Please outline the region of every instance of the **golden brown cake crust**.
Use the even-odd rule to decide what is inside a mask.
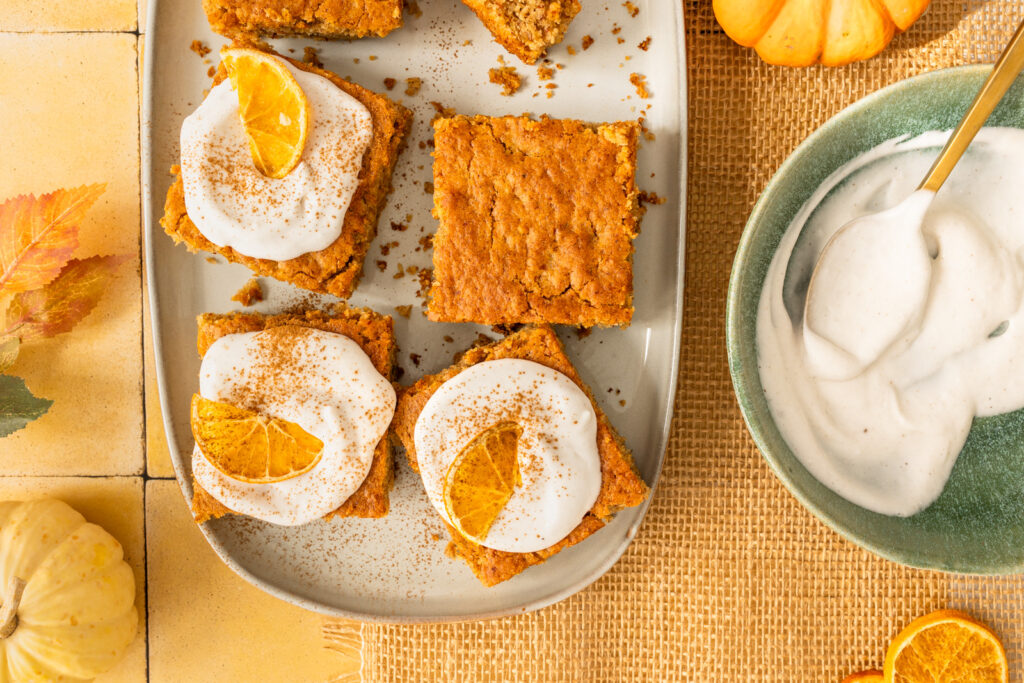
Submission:
[[[392,426],[394,434],[404,446],[411,467],[418,472],[417,460],[413,435],[417,418],[431,396],[445,382],[467,368],[481,362],[506,358],[515,358],[533,361],[554,369],[566,375],[582,389],[590,399],[598,419],[597,437],[602,477],[601,488],[596,502],[580,524],[569,536],[549,548],[533,553],[514,553],[485,548],[462,537],[449,525],[452,540],[448,552],[464,559],[481,582],[490,586],[510,578],[531,566],[542,562],[563,549],[582,540],[603,526],[618,510],[638,505],[647,497],[649,490],[635,469],[632,455],[597,404],[589,388],[584,384],[565,353],[560,341],[550,325],[529,326],[495,343],[471,348],[452,366],[437,374],[424,377],[400,392],[395,416]]]
[[[197,349],[201,358],[216,340],[226,335],[261,330],[284,325],[297,325],[345,335],[357,343],[371,360],[375,368],[386,378],[392,379],[397,349],[391,318],[366,309],[355,308],[339,304],[329,312],[310,310],[269,316],[255,313],[203,314],[198,317]],[[336,510],[325,515],[325,520],[334,517],[354,517],[377,518],[385,516],[389,509],[389,494],[394,478],[393,450],[390,435],[386,434],[376,446],[370,469],[361,486]],[[198,524],[227,514],[237,514],[218,501],[193,480],[194,494],[192,504],[193,515]]]
[[[434,212],[440,223],[433,241],[433,279],[427,313],[430,320],[487,324],[544,323],[582,325],[628,325],[632,317],[632,241],[637,234],[640,213],[635,176],[639,126],[634,121],[593,125],[573,120],[519,117],[457,116],[435,120],[434,183]]]
[[[364,257],[375,235],[379,216],[391,187],[391,176],[400,150],[411,125],[412,115],[410,111],[381,94],[375,93],[323,69],[288,59],[296,67],[326,78],[367,107],[372,117],[373,132],[371,144],[364,156],[358,183],[345,216],[341,233],[336,241],[323,250],[309,253],[284,261],[250,258],[229,247],[221,247],[207,240],[189,218],[186,210],[183,184],[178,167],[170,169],[177,177],[168,192],[161,226],[177,242],[184,242],[191,251],[205,251],[218,254],[232,262],[241,263],[257,274],[273,277],[312,291],[328,293],[344,298],[350,297],[362,273]],[[224,79],[222,68],[214,79],[215,85]]]
[[[499,44],[528,64],[534,64],[545,52],[547,48],[561,41],[565,34],[571,21],[581,9],[580,0],[462,0],[474,12]]]
[[[383,36],[402,26],[402,0],[203,0],[203,6],[212,30],[229,38],[267,36],[306,36],[322,38],[360,38],[370,35]]]

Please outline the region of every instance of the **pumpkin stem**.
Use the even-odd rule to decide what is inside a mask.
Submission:
[[[9,581],[3,597],[3,602],[0,608],[0,640],[8,638],[14,633],[18,625],[17,613],[26,583],[23,579],[13,576]]]

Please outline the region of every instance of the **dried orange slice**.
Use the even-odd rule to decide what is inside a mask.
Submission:
[[[940,610],[914,620],[890,643],[884,665],[884,680],[890,683],[938,683],[942,681],[956,681],[960,683],[1006,683],[1008,679],[1008,667],[1005,650],[995,634],[990,628],[965,614],[954,610]]]
[[[842,683],[883,683],[884,679],[883,672],[876,669],[871,669],[858,672],[851,674],[843,679]]]
[[[229,48],[220,53],[232,86],[238,94],[240,118],[248,139],[251,154],[255,165],[266,176],[279,179],[291,172],[300,161],[308,133],[309,103],[297,81],[281,59],[258,50],[245,48]]]
[[[511,497],[515,487],[522,484],[518,462],[518,442],[523,430],[516,422],[500,422],[477,435],[463,449],[447,469],[443,493],[446,510],[452,523],[463,536],[477,543],[483,542],[496,518]]]
[[[275,418],[266,417],[255,412],[226,403],[208,400],[195,393],[191,406],[191,429],[197,445],[209,462],[229,478],[250,483],[272,483],[295,477],[312,469],[321,460],[323,445],[322,441],[294,423]]]

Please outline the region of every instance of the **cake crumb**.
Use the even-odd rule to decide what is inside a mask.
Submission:
[[[415,366],[419,367],[422,358],[421,354],[411,353],[408,355]]]
[[[614,24],[612,29],[611,32],[613,35],[617,35],[621,32],[622,28],[616,24]]]
[[[626,402],[625,400],[621,400],[618,402],[621,407],[625,407],[626,406]]]
[[[617,44],[622,44],[626,42],[624,38],[618,37],[617,40]]]
[[[303,47],[303,62],[308,64],[317,68],[323,68],[324,65],[318,56],[319,49],[309,46]]]
[[[643,204],[660,205],[666,203],[666,198],[660,196],[654,192],[640,191],[638,194],[638,203]]]
[[[575,331],[578,338],[581,339],[585,338],[591,334],[593,328],[581,326],[577,327]]]
[[[407,85],[405,91],[404,91],[407,96],[414,96],[418,94],[422,86],[422,79],[418,77],[410,77],[405,79]]]
[[[567,46],[567,51],[569,55],[576,55],[577,53],[575,49],[572,45],[568,45],[570,46]]]
[[[395,307],[395,309],[398,314],[404,318],[408,319],[411,315],[412,305],[400,305]]]
[[[216,72],[216,67],[212,66],[210,66],[207,71],[207,75],[209,78],[213,78],[215,76]]]
[[[446,343],[452,343],[454,342],[454,338],[449,335],[445,335],[444,334],[443,339]]]
[[[393,275],[393,279],[399,279],[404,278],[405,274],[405,268],[401,263],[397,263],[397,272]]]
[[[200,40],[196,39],[191,42],[190,49],[201,58],[205,57],[205,56],[211,52],[211,48],[207,46]]]
[[[428,194],[434,194],[434,186],[433,182],[429,181],[425,181],[423,185],[424,192]]]
[[[382,272],[386,272],[388,266],[387,261],[383,260],[377,260],[376,263],[377,268]]]
[[[404,232],[409,228],[406,224],[394,222],[392,221],[390,225],[392,230],[399,232]]]
[[[643,99],[647,99],[650,97],[650,93],[646,85],[646,77],[637,73],[631,73],[629,77],[630,82],[635,86],[638,96]]]
[[[648,50],[652,41],[652,36],[647,36],[644,40],[640,42],[637,46],[640,50],[644,51]]]
[[[419,6],[417,0],[406,0],[405,6],[408,13],[410,15],[413,17],[418,18],[422,16],[422,11]]]
[[[514,67],[500,67],[489,69],[489,81],[502,87],[502,96],[510,96],[517,92],[521,86],[522,81],[521,77]]]
[[[419,271],[417,276],[419,285],[416,294],[419,298],[425,302],[431,287],[432,281],[432,271],[427,268],[421,268]]]
[[[589,34],[582,37],[581,45],[582,49],[585,50],[589,49],[595,41]]]
[[[634,18],[638,15],[640,10],[638,6],[634,5],[633,3],[627,0],[621,5],[629,12],[630,16]]]
[[[252,306],[253,304],[264,300],[264,294],[258,278],[251,278],[230,298],[246,307]]]
[[[435,109],[436,114],[432,119],[432,121],[440,118],[448,118],[455,115],[455,110],[452,108],[446,107],[441,103],[437,101],[430,101],[431,106]]]
[[[540,81],[547,81],[552,79],[554,75],[554,70],[547,66],[542,65],[537,67],[537,76]]]
[[[353,61],[354,64],[358,64],[360,63],[360,59],[358,58],[354,58]]]
[[[221,264],[220,263],[220,262],[216,257],[212,256],[207,256],[205,259],[207,263],[217,265]]]
[[[395,87],[397,80],[389,77],[384,79],[384,84],[385,88],[389,91]]]
[[[426,251],[432,249],[433,245],[433,234],[429,234],[420,237],[419,242],[419,247],[417,247],[416,252],[421,250]]]
[[[368,59],[370,60],[368,61],[375,61],[377,60],[377,56],[375,55],[369,55]]]

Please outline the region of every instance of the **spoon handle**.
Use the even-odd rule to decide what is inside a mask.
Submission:
[[[1024,67],[1024,22],[1022,22],[1015,34],[995,64],[991,73],[965,115],[951,136],[918,189],[937,192],[948,177],[955,165],[977,133],[984,124]]]

